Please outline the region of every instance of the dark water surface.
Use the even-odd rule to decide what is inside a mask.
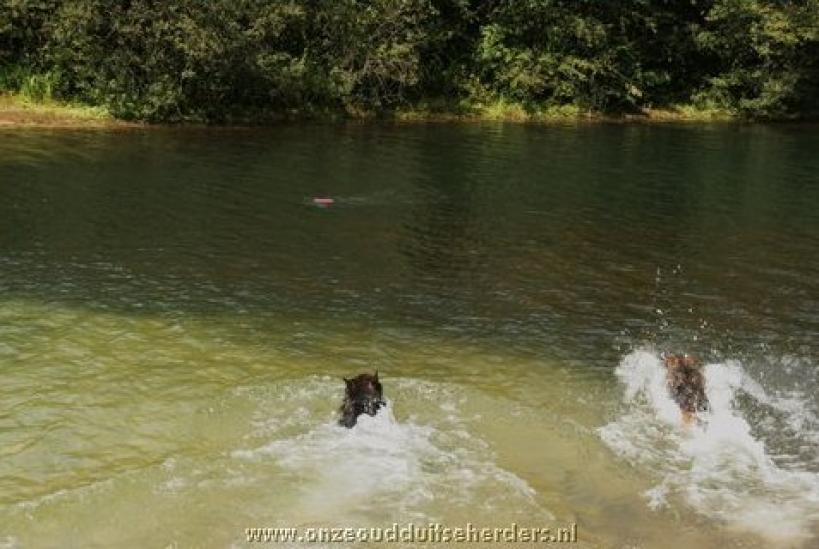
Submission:
[[[243,546],[243,527],[280,525],[377,525],[397,521],[576,523],[589,546],[754,546],[771,542],[814,544],[819,516],[819,372],[819,130],[805,126],[743,126],[307,125],[262,130],[0,131],[0,517],[0,546]],[[733,451],[754,456],[740,471],[720,462],[703,477],[687,477],[713,450],[691,450],[679,432],[681,451],[643,462],[639,448],[656,444],[628,420],[640,409],[665,430],[647,380],[637,401],[624,400],[624,389],[653,367],[659,350],[687,350],[720,367],[712,379],[729,379],[725,415],[749,432]],[[337,377],[378,366],[396,412],[354,441],[331,425],[341,388]],[[361,470],[323,461],[335,451],[367,466]],[[753,526],[784,507],[778,530]],[[314,206],[316,195],[336,199],[329,209]],[[364,482],[375,472],[396,488]],[[719,447],[717,428],[702,439]],[[350,486],[334,484],[341,477],[360,479]],[[106,525],[127,516],[129,526]]]

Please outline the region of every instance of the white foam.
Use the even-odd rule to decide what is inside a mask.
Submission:
[[[0,537],[0,549],[15,549],[20,548],[19,541],[16,537],[12,536],[8,536],[4,537]]]
[[[282,432],[272,433],[274,440],[258,448],[236,450],[231,454],[235,459],[268,462],[282,471],[285,482],[299,488],[293,509],[301,509],[301,520],[339,521],[343,518],[390,515],[396,520],[434,520],[453,508],[519,509],[548,515],[535,504],[535,492],[526,482],[495,464],[493,455],[486,442],[471,434],[459,420],[457,408],[451,401],[438,404],[442,412],[440,421],[447,422],[447,426],[420,423],[412,418],[402,422],[395,421],[391,402],[374,417],[361,415],[355,428],[347,429],[338,425],[333,417],[315,421],[297,434],[288,436]]]
[[[701,414],[697,425],[686,427],[682,424],[680,411],[667,391],[665,369],[658,354],[649,348],[635,351],[624,357],[615,373],[625,385],[624,412],[618,419],[599,430],[601,438],[616,452],[636,466],[659,472],[659,483],[645,493],[649,507],[654,509],[675,503],[676,497],[703,514],[721,521],[730,527],[751,532],[782,541],[808,539],[819,523],[819,474],[811,470],[809,463],[796,463],[785,469],[776,463],[774,454],[754,432],[737,400],[740,394],[746,395],[754,406],[770,406],[786,415],[791,426],[804,429],[814,419],[805,412],[807,397],[795,391],[785,398],[768,394],[763,386],[749,376],[737,360],[705,365],[706,390],[711,410]]]

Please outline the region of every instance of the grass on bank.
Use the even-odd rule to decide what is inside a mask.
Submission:
[[[96,126],[108,126],[122,124],[104,108],[80,105],[49,99],[37,100],[18,93],[0,92],[0,127],[5,126],[89,127]]]
[[[296,113],[284,113],[274,116],[270,113],[228,119],[227,124],[262,125],[282,120],[315,119],[329,120],[350,119],[368,119],[395,120],[404,122],[447,121],[487,121],[547,123],[602,122],[641,122],[654,123],[715,122],[734,121],[740,119],[733,113],[724,109],[713,107],[699,107],[691,105],[676,105],[659,109],[645,109],[638,113],[611,115],[592,112],[573,105],[551,106],[534,106],[501,100],[484,103],[462,101],[426,100],[414,106],[382,113],[348,109],[344,112],[316,111]],[[0,126],[33,127],[103,127],[134,124],[114,118],[106,108],[64,102],[50,98],[40,99],[32,98],[20,93],[0,92]]]
[[[737,114],[727,109],[709,105],[704,106],[688,105],[673,105],[661,108],[647,108],[635,113],[610,114],[591,111],[572,104],[562,105],[530,105],[502,100],[481,103],[430,101],[422,101],[416,106],[397,110],[393,117],[400,121],[461,120],[550,123],[593,122],[647,122],[651,123],[678,122],[714,122],[737,121],[741,119]]]
[[[516,101],[479,92],[473,96],[461,98],[428,98],[417,101],[412,105],[391,110],[378,111],[352,106],[346,108],[306,105],[301,108],[281,111],[268,109],[226,112],[216,120],[208,120],[196,115],[171,122],[183,124],[229,126],[268,125],[283,121],[314,120],[328,121],[353,120],[392,120],[406,122],[462,121],[474,122],[489,121],[555,124],[585,122],[708,122],[738,120],[739,117],[725,109],[712,105],[679,105],[627,114],[608,114],[591,111],[572,104],[562,105]],[[57,99],[54,95],[60,80],[60,74],[52,71],[34,72],[24,67],[9,65],[0,68],[0,126],[99,127],[134,125],[116,117],[104,107],[84,105]]]

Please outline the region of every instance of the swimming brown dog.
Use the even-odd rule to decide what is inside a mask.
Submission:
[[[340,409],[341,415],[339,423],[345,427],[352,428],[356,424],[358,416],[364,413],[374,417],[381,406],[387,406],[383,398],[383,390],[378,378],[378,370],[373,374],[361,374],[351,379],[343,378],[346,384],[344,401]]]
[[[672,354],[665,356],[664,361],[667,371],[667,384],[672,398],[680,406],[684,423],[689,424],[693,422],[698,412],[703,412],[709,410],[709,403],[705,391],[705,378],[701,371],[699,362],[693,357],[687,354]]]

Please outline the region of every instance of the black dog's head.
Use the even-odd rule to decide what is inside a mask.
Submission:
[[[348,428],[353,427],[356,423],[358,415],[364,414],[375,416],[380,407],[386,404],[383,399],[383,393],[382,386],[378,379],[378,371],[373,374],[361,374],[351,379],[344,378],[346,385],[344,402],[341,408],[342,416],[339,423]]]

